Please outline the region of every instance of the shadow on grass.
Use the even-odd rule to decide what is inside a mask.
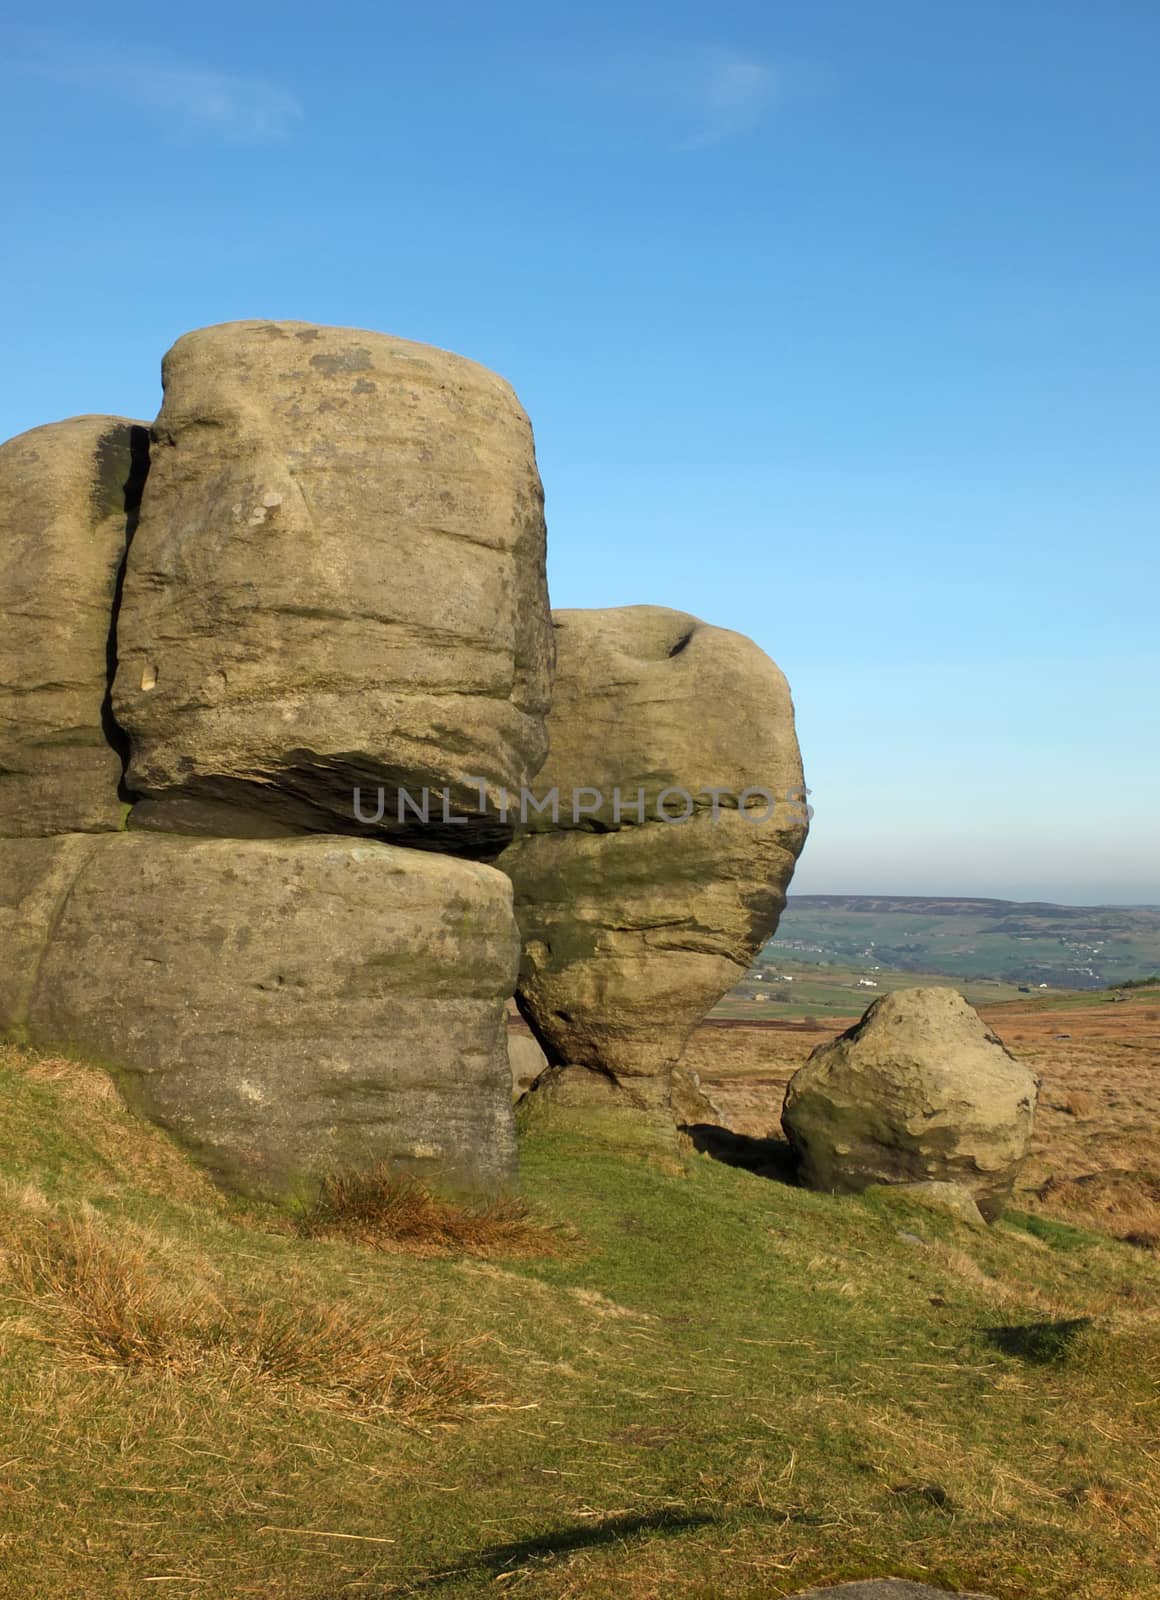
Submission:
[[[696,1149],[718,1161],[775,1181],[792,1185],[796,1183],[796,1166],[789,1144],[784,1139],[749,1137],[712,1124],[685,1125],[681,1131],[688,1135]]]
[[[1003,1353],[1035,1365],[1049,1365],[1063,1361],[1067,1357],[1071,1345],[1077,1335],[1092,1324],[1090,1316],[1014,1326],[1004,1326],[980,1330],[986,1342]]]
[[[611,1544],[643,1534],[674,1535],[715,1523],[720,1519],[708,1514],[688,1514],[662,1510],[651,1513],[615,1516],[571,1526],[465,1554],[455,1566],[411,1579],[402,1593],[432,1592],[477,1573],[486,1573],[492,1582],[504,1575],[513,1575],[527,1565],[547,1562],[556,1557]]]

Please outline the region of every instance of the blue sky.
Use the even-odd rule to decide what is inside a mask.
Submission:
[[[318,4],[208,3],[102,12],[69,3],[0,30],[0,123],[6,140],[0,436],[85,410],[154,415],[161,352],[189,327],[258,315],[388,330],[472,355],[511,379],[534,420],[547,495],[555,605],[667,604],[751,634],[788,672],[817,816],[794,887],[803,892],[893,892],[1160,902],[1160,539],[1160,223],[1158,209],[1160,10],[1152,0],[744,0],[723,4]]]

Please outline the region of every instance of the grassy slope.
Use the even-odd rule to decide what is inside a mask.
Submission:
[[[0,1441],[0,1549],[5,1600],[211,1594],[218,1600],[517,1593],[525,1597],[770,1597],[837,1577],[889,1572],[1040,1600],[1100,1600],[1158,1593],[1160,1293],[1153,1255],[1057,1225],[1007,1223],[981,1236],[937,1215],[795,1191],[695,1156],[653,1157],[540,1124],[524,1131],[525,1192],[583,1242],[570,1258],[506,1263],[412,1259],[293,1237],[277,1221],[221,1202],[155,1132],[132,1123],[93,1072],[57,1069],[0,1051],[0,1158],[9,1217],[38,1202],[18,1186],[34,1184],[63,1215],[89,1203],[110,1237],[134,1240],[161,1282],[248,1304],[324,1314],[336,1305],[423,1324],[433,1349],[480,1340],[462,1355],[487,1371],[486,1390],[450,1424],[334,1405],[323,1388],[267,1383],[218,1362],[180,1373],[79,1362],[49,1342],[61,1334],[51,1309],[20,1304],[0,1278],[3,1437]],[[1018,1328],[1092,1316],[1042,1349]]]

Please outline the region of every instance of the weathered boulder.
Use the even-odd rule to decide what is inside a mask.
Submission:
[[[164,404],[153,430],[152,464],[125,576],[113,706],[132,743],[128,785],[147,798],[131,825],[212,834],[359,831],[352,791],[361,789],[359,809],[372,830],[414,845],[468,855],[494,852],[512,833],[496,819],[498,791],[527,783],[543,761],[552,661],[542,496],[530,425],[508,383],[470,360],[387,335],[300,323],[251,321],[206,328],[181,338],[163,361]],[[422,804],[422,790],[433,791],[426,827],[405,804],[406,824],[398,824],[400,787]]]
[[[512,1093],[513,1103],[519,1100],[533,1085],[549,1065],[542,1049],[530,1031],[514,1024],[509,1016],[507,1040],[512,1083]]]
[[[874,1001],[856,1026],[815,1050],[787,1086],[781,1125],[796,1155],[802,1182],[821,1191],[856,1192],[872,1184],[954,1183],[969,1191],[987,1221],[1003,1211],[1028,1146],[1039,1080],[1015,1059],[958,993],[946,987],[897,990]]]
[[[672,1068],[691,1029],[745,971],[753,955],[773,932],[807,827],[802,772],[788,687],[779,669],[749,639],[663,607],[555,612],[558,667],[550,724],[550,755],[535,784],[536,806],[525,807],[527,828],[498,861],[514,881],[524,949],[520,981],[521,1005],[553,1064],[585,1067],[611,1075],[644,1104],[664,1104]]]
[[[570,1110],[595,1108],[616,1111],[636,1108],[636,1102],[612,1076],[577,1065],[549,1066],[542,1074],[536,1086],[536,1100]]]
[[[84,416],[33,429],[0,445],[0,801],[0,836],[48,836],[59,832],[117,830],[125,812],[117,791],[124,765],[106,703],[111,662],[113,618],[118,580],[149,457],[146,425],[111,416]]]
[[[109,1068],[132,1106],[170,1131],[227,1187],[275,1196],[309,1192],[323,1174],[387,1162],[451,1187],[492,1190],[514,1175],[515,1156],[505,1015],[520,953],[509,882],[500,872],[481,864],[344,837],[236,841],[124,833],[2,842],[0,855],[0,1033],[44,1048],[80,1054]]]

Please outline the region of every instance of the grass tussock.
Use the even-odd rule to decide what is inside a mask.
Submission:
[[[319,1199],[298,1225],[303,1238],[339,1239],[384,1251],[423,1257],[469,1256],[482,1259],[513,1257],[554,1257],[569,1254],[574,1243],[560,1226],[544,1221],[523,1201],[508,1196],[477,1203],[458,1202],[435,1194],[416,1179],[378,1167],[366,1172],[331,1176],[323,1185]]]
[[[328,1409],[407,1421],[450,1421],[487,1398],[486,1376],[459,1351],[432,1344],[416,1321],[394,1323],[339,1303],[272,1301],[249,1304],[219,1297],[207,1283],[174,1281],[164,1260],[137,1231],[122,1227],[114,1233],[92,1209],[61,1213],[27,1190],[0,1210],[0,1285],[26,1316],[20,1332],[53,1349],[64,1361],[92,1369],[112,1367],[218,1381],[234,1388],[248,1383],[272,1391],[291,1391]]]
[[[1145,1170],[1110,1170],[1091,1173],[1075,1177],[1050,1177],[1039,1192],[1039,1199],[1050,1212],[1107,1232],[1119,1240],[1139,1247],[1160,1250],[1160,1172]]]
[[[201,1305],[195,1293],[157,1282],[156,1270],[140,1240],[127,1233],[108,1238],[91,1211],[59,1215],[47,1205],[33,1205],[6,1214],[0,1269],[24,1309],[41,1313],[46,1328],[37,1335],[67,1357],[81,1363],[186,1371],[201,1344],[194,1331]]]

